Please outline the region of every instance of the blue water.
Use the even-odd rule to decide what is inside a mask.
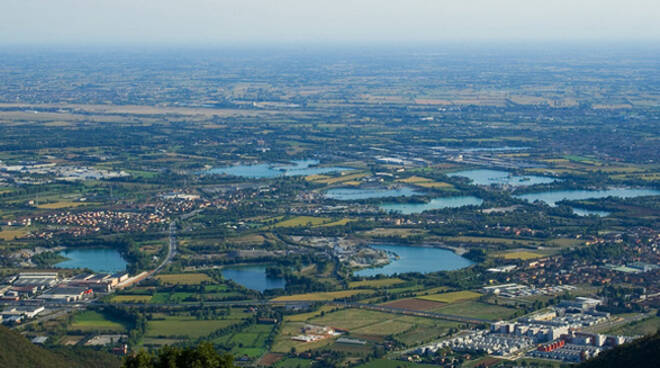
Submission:
[[[466,177],[471,180],[473,184],[480,185],[489,185],[493,184],[517,186],[526,186],[530,185],[551,183],[557,180],[556,179],[548,177],[530,175],[520,176],[512,175],[507,171],[484,169],[479,169],[477,170],[468,170],[451,173],[447,176],[457,176]]]
[[[106,248],[85,248],[81,249],[75,249],[62,251],[58,254],[70,259],[53,265],[58,268],[87,268],[93,271],[98,272],[113,273],[126,270],[127,262],[121,256],[117,250]]]
[[[227,267],[222,269],[221,273],[224,278],[233,280],[235,282],[249,289],[256,290],[262,292],[265,290],[283,288],[285,287],[286,281],[282,278],[272,278],[266,276],[266,266],[237,266],[235,267]]]
[[[350,168],[340,167],[312,167],[320,162],[316,160],[294,160],[292,165],[283,165],[277,166],[269,164],[238,165],[227,167],[214,168],[205,172],[209,174],[222,174],[240,177],[251,178],[272,178],[280,176],[302,176],[322,174],[340,171],[354,170]]]
[[[366,189],[338,188],[329,190],[325,193],[325,197],[327,198],[345,201],[378,198],[383,198],[419,195],[420,193],[408,187],[398,187],[400,188],[388,189],[384,188]]]
[[[432,199],[429,203],[387,203],[380,206],[380,208],[388,212],[391,211],[400,213],[405,215],[419,213],[430,210],[449,208],[455,208],[472,205],[477,206],[481,205],[484,201],[482,199],[472,196],[459,196],[455,197],[441,197]]]
[[[603,217],[609,216],[612,213],[605,211],[591,210],[573,207],[572,208],[573,213],[574,213],[579,216],[587,216],[594,215],[598,216]]]
[[[374,276],[380,274],[388,276],[398,273],[414,272],[427,273],[439,271],[456,270],[470,266],[473,262],[450,251],[445,249],[420,247],[397,245],[372,245],[373,248],[396,254],[399,258],[393,258],[389,264],[383,267],[378,267],[363,269],[353,273],[357,276]]]
[[[556,203],[563,200],[579,200],[605,198],[610,196],[624,198],[630,198],[642,196],[660,195],[660,191],[651,189],[616,188],[612,188],[604,190],[574,190],[552,191],[524,194],[515,197],[532,202],[538,200],[543,201],[552,206],[556,206]]]

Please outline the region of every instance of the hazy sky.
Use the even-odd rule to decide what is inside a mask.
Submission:
[[[79,44],[100,43],[123,44],[127,43],[148,44],[152,43],[205,45],[214,44],[272,43],[367,42],[425,42],[478,40],[513,41],[540,40],[567,41],[595,40],[604,41],[660,41],[660,0],[235,0],[0,0],[0,44]]]

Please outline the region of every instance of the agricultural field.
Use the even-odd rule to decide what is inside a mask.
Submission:
[[[233,319],[199,320],[193,317],[179,316],[166,316],[163,320],[157,319],[148,321],[146,337],[173,337],[196,338],[207,336],[217,330],[239,323],[241,320]]]
[[[284,319],[285,321],[294,322],[303,322],[331,311],[332,311],[338,308],[331,306],[322,306],[316,311],[311,312],[289,315],[285,316]]]
[[[162,274],[155,277],[164,284],[175,285],[177,284],[182,285],[198,285],[204,282],[213,282],[213,280],[207,275],[203,273],[182,273],[178,274]]]
[[[417,298],[420,299],[434,302],[447,303],[454,303],[467,300],[476,299],[482,296],[482,294],[470,291],[458,291],[452,292],[430,295],[420,296]]]
[[[445,304],[438,302],[429,300],[425,300],[421,298],[408,298],[406,299],[402,299],[385,303],[383,305],[388,307],[406,309],[410,310],[423,311],[436,309],[441,307]]]
[[[528,260],[537,258],[541,258],[545,255],[540,253],[529,251],[513,251],[515,252],[510,252],[498,253],[497,256],[498,257],[511,260],[511,259],[524,260]]]
[[[399,284],[404,282],[404,280],[397,278],[384,278],[380,279],[357,281],[349,282],[349,288],[383,288],[388,287]]]
[[[22,237],[29,233],[27,228],[22,228],[14,229],[16,228],[12,228],[10,229],[2,229],[0,232],[0,240],[9,241],[14,240],[17,238]]]
[[[451,184],[443,182],[438,182],[431,179],[417,176],[413,176],[403,179],[397,180],[398,182],[415,185],[420,187],[432,189],[440,189],[447,190],[454,189],[454,186]]]
[[[299,216],[287,220],[276,223],[273,227],[278,228],[296,227],[309,226],[317,226],[330,223],[333,221],[331,218],[325,217],[300,216]]]
[[[104,332],[122,332],[126,331],[127,327],[123,322],[108,315],[100,312],[88,310],[86,311],[80,312],[74,315],[73,319],[68,329],[71,331]]]
[[[274,327],[273,325],[264,325],[258,324],[256,325],[252,325],[240,331],[221,336],[213,340],[214,343],[224,346],[231,347],[230,353],[236,356],[247,356],[252,359],[257,358],[264,354],[266,351],[266,340]]]
[[[152,297],[151,295],[114,295],[110,300],[111,302],[116,303],[147,303],[151,301]]]
[[[328,301],[346,298],[361,294],[366,295],[373,294],[375,290],[363,289],[357,290],[347,290],[331,292],[321,292],[301,294],[286,296],[282,296],[274,298],[273,301]]]
[[[402,321],[406,321],[412,323],[412,327],[406,331],[393,336],[393,338],[407,346],[413,346],[428,342],[439,338],[459,329],[462,325],[461,323],[453,321],[449,321],[437,319],[431,319],[407,316],[401,318]]]
[[[660,316],[653,316],[626,325],[617,327],[613,329],[606,331],[607,334],[614,335],[632,336],[645,335],[651,335],[660,330]]]
[[[69,208],[73,208],[86,205],[94,205],[89,203],[83,202],[61,201],[57,202],[39,204],[37,207],[41,209],[56,209]]]
[[[355,173],[353,174],[349,174],[337,176],[319,175],[315,175],[307,176],[306,180],[314,183],[321,184],[329,185],[338,184],[342,183],[355,181],[358,179],[368,176],[368,174],[364,173]]]
[[[433,310],[435,312],[452,315],[495,321],[504,320],[512,318],[517,311],[517,309],[508,307],[484,303],[477,301],[467,301],[455,303]]]
[[[330,313],[326,313],[323,317],[318,317],[308,320],[308,322],[316,325],[336,327],[352,331],[357,329],[395,319],[397,315],[386,313],[352,308],[350,309],[344,309]]]

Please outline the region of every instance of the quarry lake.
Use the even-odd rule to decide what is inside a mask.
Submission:
[[[353,273],[357,276],[373,276],[381,274],[388,276],[398,273],[414,272],[427,273],[441,271],[455,270],[467,267],[473,264],[473,262],[449,250],[437,248],[421,247],[398,245],[371,245],[371,247],[377,249],[385,251],[391,256],[391,262],[383,267],[376,267],[363,269]]]
[[[227,267],[222,269],[221,273],[224,278],[229,279],[249,289],[256,290],[262,292],[266,290],[272,289],[285,288],[286,282],[283,278],[269,277],[266,274],[266,266],[236,266],[234,267]]]
[[[457,176],[465,177],[471,180],[473,184],[480,185],[487,185],[494,184],[516,186],[526,186],[530,185],[551,183],[557,180],[549,177],[529,175],[521,176],[513,175],[509,172],[499,170],[481,169],[476,170],[468,170],[456,172],[447,175],[452,177]]]
[[[320,163],[316,160],[294,160],[291,165],[277,165],[265,163],[261,164],[243,165],[238,165],[226,167],[215,168],[205,171],[206,174],[222,174],[240,177],[251,178],[272,178],[280,176],[303,176],[330,173],[339,171],[354,170],[354,169],[342,167],[314,167]]]
[[[370,189],[364,188],[339,188],[328,190],[325,194],[326,198],[345,201],[366,199],[410,196],[422,194],[409,187],[399,187],[390,189],[386,188],[374,188]]]
[[[610,196],[624,198],[631,198],[645,196],[660,195],[660,191],[652,189],[618,188],[612,188],[604,190],[574,190],[552,191],[524,194],[515,197],[532,202],[538,200],[546,202],[549,206],[556,206],[556,203],[563,200],[575,200],[594,199],[605,198]]]
[[[400,213],[406,215],[419,213],[430,210],[449,208],[456,208],[466,206],[479,206],[484,202],[479,198],[471,196],[458,196],[456,197],[444,197],[434,198],[427,203],[386,203],[380,206],[380,208],[388,212],[390,211]]]
[[[106,248],[83,248],[77,249],[65,250],[58,253],[61,256],[69,259],[53,265],[58,268],[87,268],[96,272],[114,273],[126,270],[127,262],[121,256],[117,250]]]

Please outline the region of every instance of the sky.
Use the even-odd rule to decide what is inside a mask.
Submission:
[[[660,0],[654,0],[143,0],[0,0],[0,45],[85,45],[89,44],[218,45],[266,44],[383,43],[405,43],[541,41],[660,42]]]

